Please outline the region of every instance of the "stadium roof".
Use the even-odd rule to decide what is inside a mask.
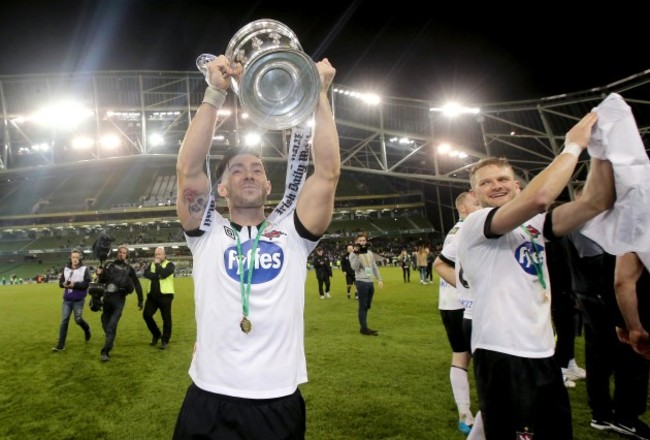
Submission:
[[[414,182],[434,190],[431,195],[438,206],[452,209],[455,195],[467,187],[468,171],[472,163],[485,156],[505,156],[511,161],[522,180],[527,181],[545,167],[561,149],[565,134],[574,123],[610,93],[619,93],[633,109],[642,138],[647,147],[650,120],[650,70],[589,90],[529,101],[481,104],[479,114],[466,114],[452,119],[433,109],[442,103],[382,96],[379,104],[368,104],[364,99],[365,93],[337,84],[332,88],[331,99],[340,138],[343,169],[385,176],[406,182]],[[151,154],[175,156],[191,119],[202,100],[205,84],[203,77],[199,72],[114,71],[45,75],[0,76],[0,94],[4,127],[0,135],[4,148],[0,157],[0,175],[27,172],[31,168],[85,160],[96,160],[114,156]],[[234,94],[230,93],[219,121],[210,155],[219,158],[229,146],[242,142],[249,131],[262,136],[262,152],[265,160],[278,163],[286,161],[288,131],[260,131],[244,118]],[[46,105],[53,105],[61,99],[74,100],[89,111],[87,119],[75,128],[39,125],[35,114]],[[437,149],[442,142],[450,143],[451,148],[466,155],[453,157],[439,153]],[[100,141],[107,133],[114,136],[113,150],[105,150]],[[86,150],[73,148],[81,134],[89,139]],[[576,171],[574,180],[583,180],[586,173],[586,161]]]

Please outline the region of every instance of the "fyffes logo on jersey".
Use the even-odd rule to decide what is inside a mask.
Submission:
[[[525,272],[532,275],[537,275],[537,271],[535,265],[539,266],[543,263],[544,247],[538,243],[533,244],[530,242],[523,242],[515,251],[515,257],[518,263]]]
[[[249,240],[242,244],[243,263],[244,273],[244,281],[248,279],[249,262],[253,272],[251,284],[258,284],[270,281],[277,277],[281,270],[284,262],[284,254],[282,248],[272,243],[264,241],[259,242],[254,256],[251,256],[253,240]],[[240,281],[237,246],[232,246],[224,252],[224,259],[226,266],[226,272],[233,280]]]

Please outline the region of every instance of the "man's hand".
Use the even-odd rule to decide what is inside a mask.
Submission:
[[[650,336],[646,330],[642,328],[630,331],[624,328],[616,327],[616,330],[619,340],[624,343],[631,345],[634,351],[636,352],[646,359],[650,359]]]
[[[323,60],[316,63],[317,68],[321,82],[321,91],[327,92],[331,84],[337,70],[332,66],[327,58],[324,58]]]
[[[241,64],[237,63],[231,64],[224,55],[218,55],[220,56],[204,65],[207,70],[206,80],[211,87],[214,87],[226,91],[231,85],[231,78],[234,76],[236,80],[243,72]]]
[[[589,142],[592,129],[597,120],[597,114],[594,112],[590,112],[584,116],[581,120],[572,127],[566,135],[565,144],[576,143],[584,150],[587,146]]]
[[[143,302],[144,301],[140,300],[138,302],[138,310],[141,310],[139,311],[143,310]]]

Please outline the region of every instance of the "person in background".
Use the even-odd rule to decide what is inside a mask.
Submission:
[[[313,259],[313,265],[315,269],[318,285],[319,294],[321,299],[330,298],[330,279],[332,276],[332,270],[330,260],[324,253],[322,247],[316,247],[316,254]]]
[[[417,250],[416,255],[417,270],[418,270],[421,285],[422,284],[429,284],[426,273],[427,267],[427,249],[424,245],[420,245]]]
[[[100,353],[100,358],[102,362],[106,362],[110,360],[110,352],[113,348],[114,343],[117,331],[117,327],[125,305],[126,296],[135,290],[138,297],[138,309],[143,310],[143,293],[141,285],[134,270],[127,261],[128,253],[128,249],[125,244],[118,247],[117,258],[113,261],[108,263],[103,267],[98,267],[96,271],[98,277],[98,281],[106,285],[106,289],[102,300],[103,304],[101,319],[103,329],[105,333],[105,342]]]
[[[353,245],[347,245],[347,251],[341,258],[341,270],[345,273],[345,277],[347,293],[347,298],[350,299],[351,297],[351,289],[355,283],[355,272],[352,268],[350,264],[349,256],[353,251]],[[355,299],[358,299],[358,295],[355,288]]]
[[[587,371],[577,365],[575,358],[575,341],[578,330],[578,323],[582,323],[582,317],[577,307],[577,298],[573,291],[571,269],[563,244],[567,237],[562,237],[561,239],[547,242],[546,247],[547,265],[549,273],[551,290],[551,312],[556,338],[555,357],[562,370],[564,383],[567,388],[575,388],[577,380],[585,380]],[[553,202],[546,211],[549,212],[565,202]]]
[[[433,281],[433,263],[436,257],[436,256],[429,247],[425,247],[426,257],[426,262],[427,260],[425,278],[428,283],[432,283]]]
[[[319,99],[314,115],[314,129],[311,144],[313,171],[306,179],[293,208],[283,217],[270,223],[265,214],[265,202],[272,189],[258,150],[234,146],[225,155],[216,173],[217,193],[227,201],[229,219],[216,211],[211,182],[206,172],[205,159],[211,148],[218,115],[233,77],[241,73],[241,67],[221,55],[206,64],[208,85],[203,102],[191,122],[180,149],[177,161],[177,212],[193,257],[196,339],[189,373],[192,380],[180,410],[173,436],[174,440],[203,438],[258,439],[304,439],[306,430],[306,409],[299,385],[308,382],[304,340],[304,307],[308,257],[330,225],[340,170],[339,140],[328,97],[328,90],[336,71],[326,58],[315,64],[321,78]]]
[[[404,283],[410,283],[411,261],[411,257],[406,250],[402,250],[399,257],[399,261],[402,271],[403,279]]]
[[[650,435],[648,427],[638,417],[645,412],[647,403],[649,374],[648,363],[639,357],[629,346],[618,339],[615,327],[625,327],[616,302],[615,277],[616,257],[604,251],[602,247],[576,229],[561,239],[571,272],[572,288],[584,317],[586,384],[588,403],[591,413],[590,428],[601,431],[624,431],[629,427]],[[583,196],[583,188],[579,185],[574,191],[574,198],[579,201]]]
[[[455,261],[445,256],[445,250],[449,254],[449,250],[456,234],[467,216],[481,207],[472,193],[466,191],[458,195],[455,201],[455,206],[459,215],[459,220],[445,237],[443,248],[439,256],[433,261],[433,267],[440,277],[438,306],[442,320],[452,351],[450,374],[450,381],[458,412],[458,429],[465,434],[469,434],[474,423],[474,418],[471,410],[470,387],[468,375],[468,370],[471,358],[470,340],[464,335],[463,324],[464,307],[460,300],[454,283],[447,282],[443,276],[447,276],[451,281],[455,280]]]
[[[143,276],[150,280],[150,287],[144,307],[143,318],[148,328],[152,335],[151,346],[156,346],[159,340],[161,341],[161,349],[167,349],[172,333],[172,302],[174,298],[174,279],[175,265],[166,258],[165,248],[159,247],[155,249],[154,261],[145,267]],[[153,317],[157,310],[160,310],[161,317],[163,322],[163,330],[161,331]]]
[[[55,352],[63,351],[65,347],[70,317],[74,312],[74,319],[76,324],[80,326],[84,333],[85,341],[89,342],[91,338],[91,330],[89,325],[83,318],[83,309],[87,292],[88,286],[91,280],[91,276],[88,267],[82,264],[82,256],[80,251],[75,249],[70,254],[70,260],[61,274],[59,280],[59,287],[64,288],[61,319],[58,342],[56,346],[51,349]]]
[[[368,248],[367,235],[362,232],[357,235],[355,244],[353,248],[353,252],[349,255],[351,267],[355,270],[355,282],[358,295],[358,318],[361,335],[378,336],[378,331],[369,328],[367,324],[367,318],[368,312],[371,307],[375,291],[373,278],[377,279],[379,288],[383,288],[383,282],[373,254]]]

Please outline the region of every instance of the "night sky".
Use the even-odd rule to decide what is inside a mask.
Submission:
[[[492,4],[476,6],[468,2],[430,2],[433,13],[422,11],[424,0],[388,2],[392,7],[379,7],[377,1],[319,2],[266,2],[187,0],[95,0],[58,1],[3,0],[0,4],[0,75],[58,72],[125,70],[170,70],[193,71],[196,57],[203,52],[221,54],[236,31],[253,20],[271,18],[282,22],[294,31],[307,54],[317,61],[326,56],[337,69],[336,83],[364,91],[439,102],[454,99],[470,104],[538,98],[599,87],[649,69],[645,16],[630,7],[605,10],[588,7],[583,11],[567,13],[568,3],[522,2],[520,8],[506,8]]]

